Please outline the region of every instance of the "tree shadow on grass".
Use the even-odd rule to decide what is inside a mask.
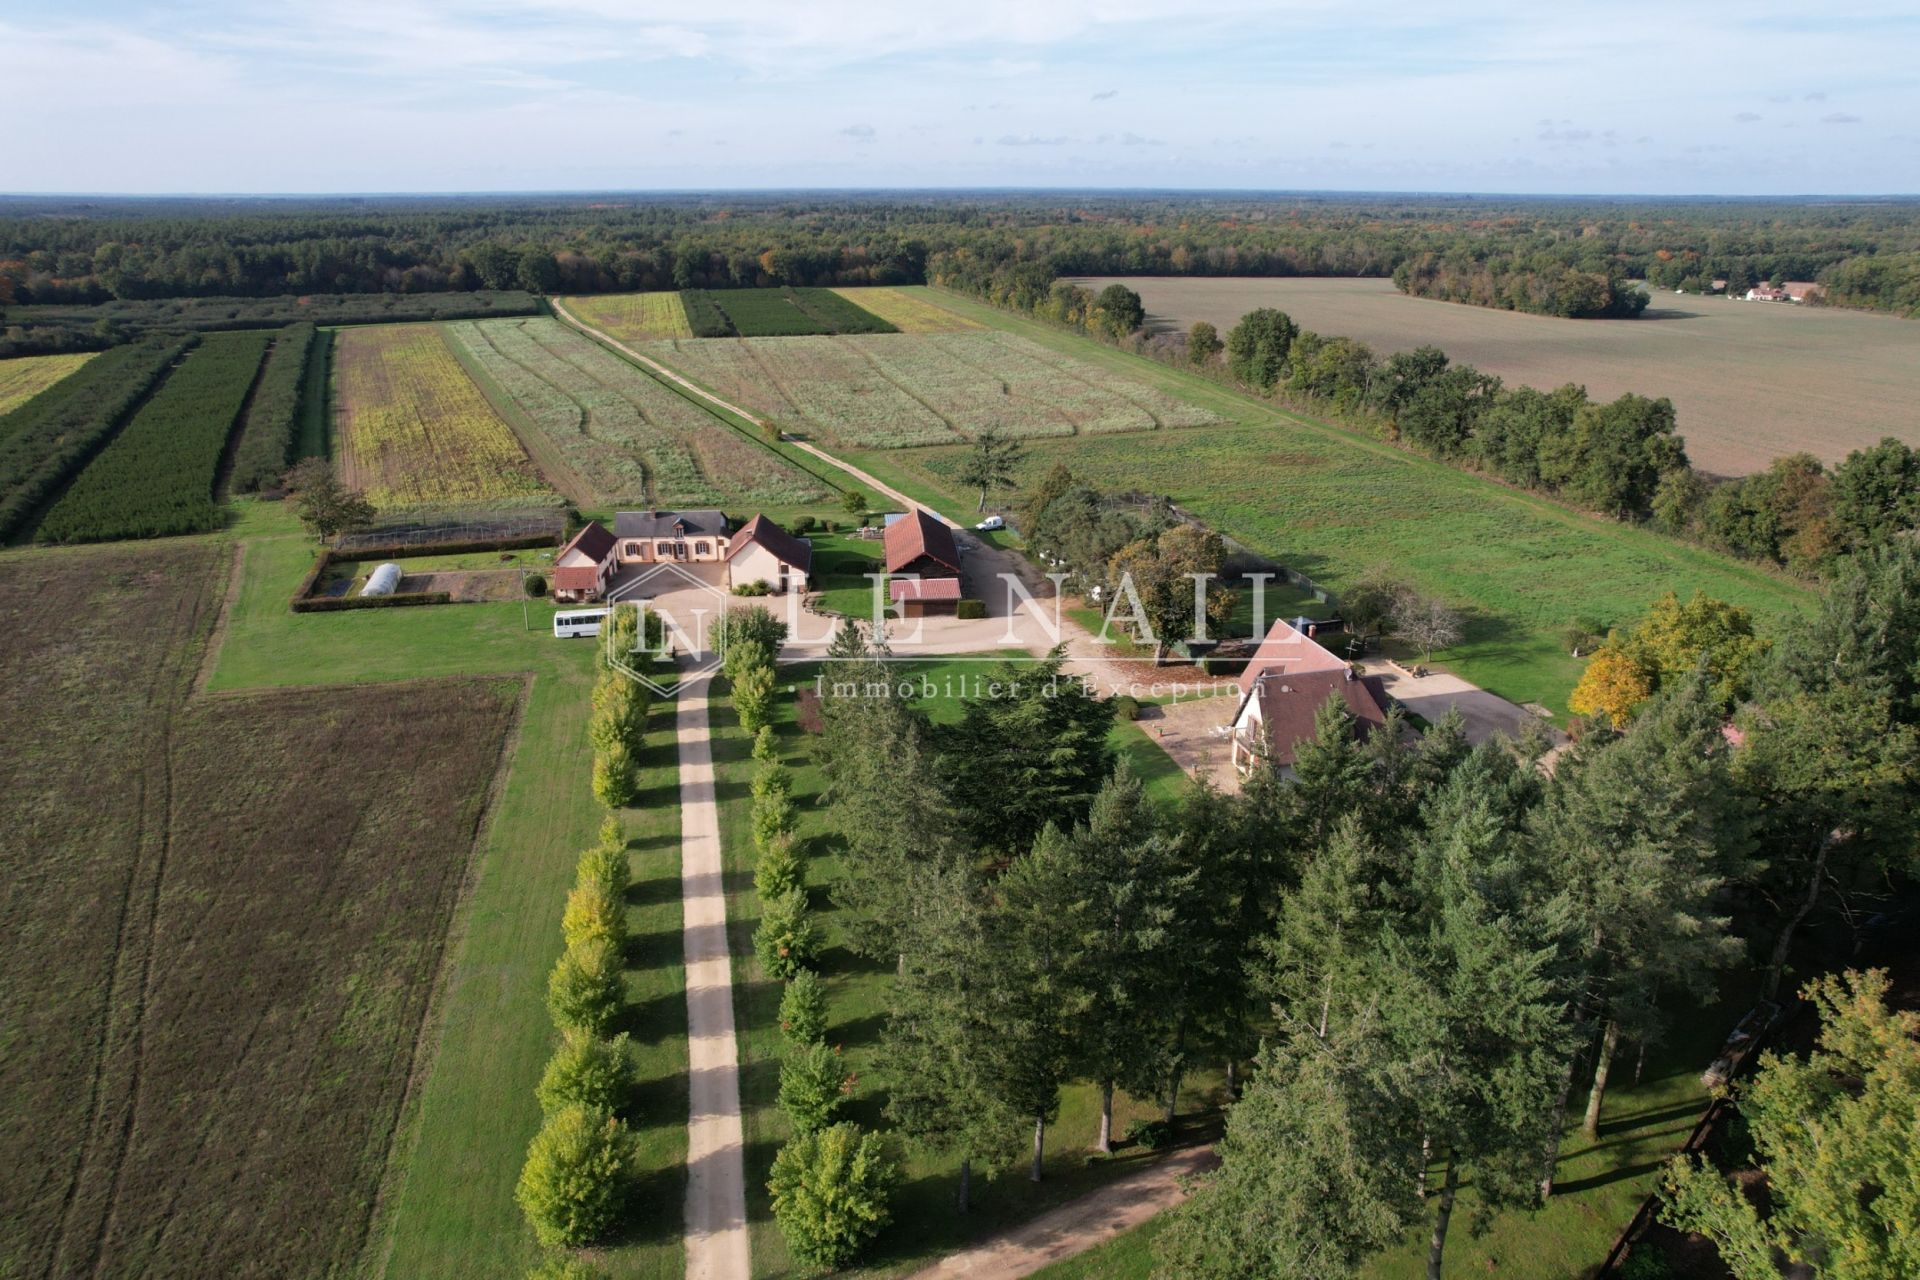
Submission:
[[[1644,1128],[1683,1118],[1695,1118],[1705,1109],[1706,1103],[1688,1101],[1649,1111],[1633,1113],[1604,1120],[1598,1127],[1598,1136],[1605,1138],[1630,1130]]]
[[[675,927],[637,933],[629,936],[623,954],[626,966],[632,969],[647,970],[681,964],[684,958],[682,929]]]
[[[683,1166],[677,1164],[666,1168],[649,1171],[636,1179],[631,1191],[629,1212],[621,1228],[605,1243],[613,1248],[662,1244],[679,1237],[684,1231],[686,1174]]]
[[[626,891],[625,902],[629,907],[640,908],[663,905],[679,901],[682,895],[682,885],[679,876],[675,875],[658,875],[632,882]]]
[[[628,1125],[637,1133],[684,1128],[688,1117],[688,1086],[686,1076],[678,1071],[662,1076],[637,1081],[629,1094]]]
[[[626,1003],[615,1023],[615,1031],[627,1031],[637,1043],[653,1044],[679,1036],[684,1032],[686,1000],[683,992],[677,990]]]
[[[770,979],[743,981],[735,979],[735,1015],[742,1030],[752,1033],[778,1031],[778,1010],[783,984]]]
[[[1662,1159],[1621,1167],[1587,1177],[1563,1182],[1555,1182],[1553,1188],[1555,1196],[1574,1194],[1651,1173],[1664,1167],[1666,1161]]]

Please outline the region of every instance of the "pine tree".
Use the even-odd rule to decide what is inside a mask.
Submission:
[[[1738,960],[1744,948],[1715,909],[1722,885],[1745,875],[1749,841],[1727,777],[1727,746],[1705,674],[1697,674],[1650,702],[1623,736],[1593,735],[1562,760],[1531,827],[1544,856],[1553,859],[1581,938],[1576,1029],[1583,1043],[1597,1026],[1601,1038],[1586,1115],[1586,1130],[1596,1132],[1613,1053],[1623,1034],[1645,1041],[1661,1032],[1660,992],[1712,997],[1715,971]],[[1547,1136],[1548,1156],[1541,1191],[1548,1192],[1559,1127],[1557,1115]]]
[[[984,888],[970,869],[953,865],[930,882],[929,909],[914,919],[904,940],[901,969],[891,989],[882,1044],[888,1071],[887,1116],[912,1145],[925,1152],[959,1157],[958,1211],[969,1211],[972,1170],[977,1163],[989,1171],[1012,1159],[1019,1149],[1021,1116],[1013,1110],[996,1070],[998,1045],[987,952]]]
[[[1069,838],[1051,825],[1042,830],[1031,851],[1017,858],[1000,879],[988,921],[986,962],[991,994],[991,1072],[1010,1108],[1033,1122],[1031,1181],[1042,1180],[1045,1128],[1057,1116],[1060,1089],[1081,1049],[1073,1035],[1083,1024],[1090,997],[1086,987],[1085,947],[1089,902],[1077,876]]]

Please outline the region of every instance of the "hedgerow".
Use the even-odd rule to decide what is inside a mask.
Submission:
[[[213,497],[216,475],[228,439],[266,349],[268,335],[257,331],[208,335],[135,416],[122,433],[81,474],[46,517],[36,535],[45,542],[83,542],[189,533],[217,528],[222,514]]]
[[[311,324],[297,324],[280,331],[269,354],[245,417],[236,447],[229,487],[235,493],[253,492],[276,481],[289,463],[305,380],[309,350],[317,329]]]
[[[80,467],[195,340],[168,336],[110,350],[0,419],[0,539],[13,535],[68,476]]]

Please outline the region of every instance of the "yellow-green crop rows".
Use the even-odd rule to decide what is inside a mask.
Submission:
[[[983,328],[979,323],[933,303],[890,287],[849,287],[832,290],[854,304],[892,324],[902,333],[911,334],[969,331]]]
[[[347,484],[364,489],[376,506],[407,506],[484,501],[538,499],[550,492],[509,426],[496,414],[455,358],[436,325],[420,324],[360,327],[342,330],[336,344],[336,406],[339,462]]]
[[[571,297],[562,300],[565,307],[585,323],[624,342],[691,337],[693,333],[679,294],[675,291]]]

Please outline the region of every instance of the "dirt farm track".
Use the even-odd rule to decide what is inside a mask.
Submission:
[[[1693,462],[1703,471],[1730,476],[1760,470],[1778,455],[1805,450],[1830,463],[1889,434],[1920,446],[1920,322],[1848,311],[1656,293],[1646,315],[1633,321],[1575,321],[1406,297],[1385,280],[1308,278],[1281,279],[1124,278],[1141,294],[1153,328],[1164,331],[1208,319],[1224,333],[1243,313],[1261,306],[1279,307],[1307,329],[1364,340],[1380,355],[1429,343],[1509,382],[1550,388],[1573,380],[1597,397],[1611,398],[1628,391],[1671,398]]]

